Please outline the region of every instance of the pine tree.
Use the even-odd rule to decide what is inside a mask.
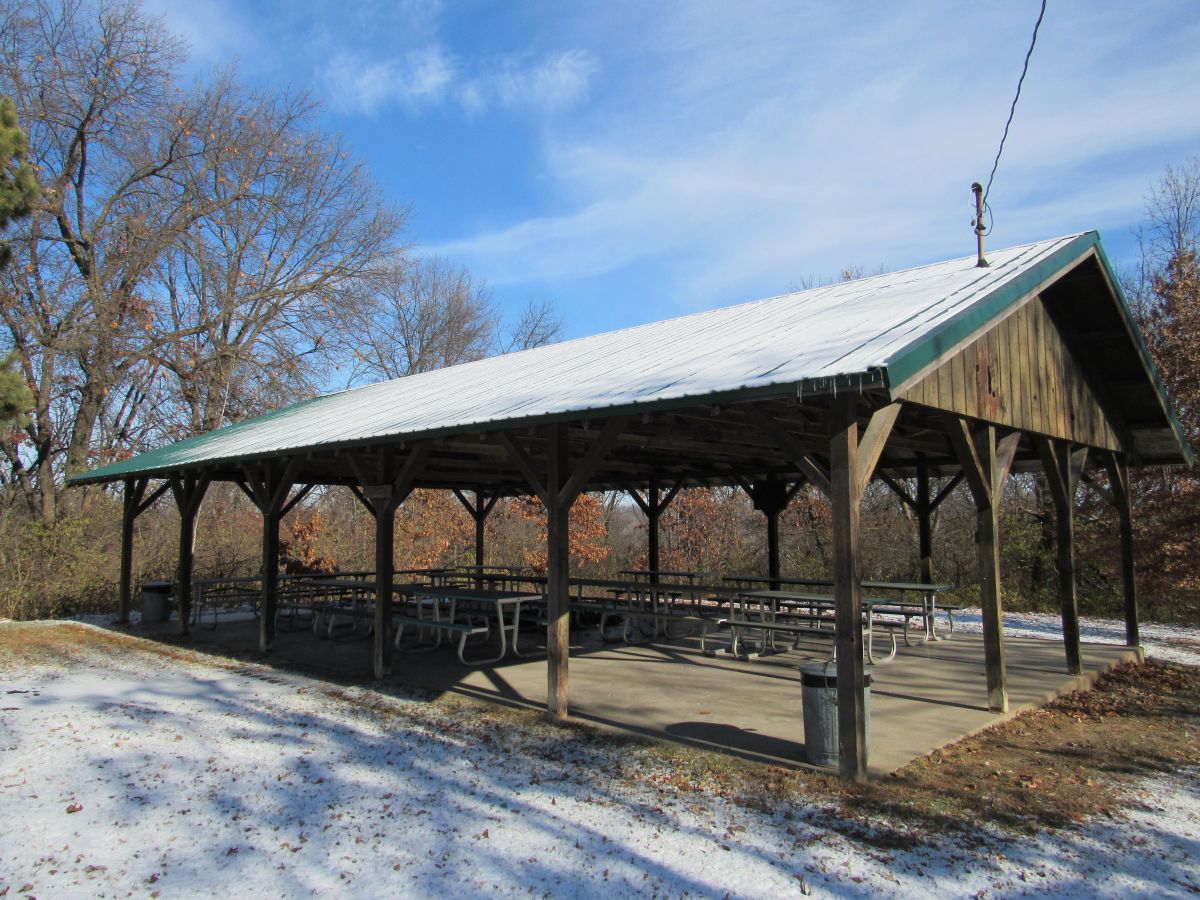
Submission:
[[[27,160],[28,146],[25,132],[19,126],[14,105],[8,97],[0,97],[0,233],[14,221],[28,215],[39,197],[40,191],[34,170]],[[0,269],[7,265],[10,255],[8,245],[0,241]]]

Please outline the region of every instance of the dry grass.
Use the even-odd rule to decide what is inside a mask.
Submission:
[[[1022,831],[1067,827],[1098,815],[1117,815],[1131,787],[1138,778],[1200,765],[1200,669],[1151,661],[1141,665],[1123,665],[1103,675],[1093,690],[1074,693],[914,761],[894,775],[864,784],[847,784],[835,778],[811,772],[709,759],[710,755],[664,745],[658,751],[667,767],[652,777],[681,789],[715,791],[737,802],[765,808],[798,804],[816,804],[833,827],[861,834],[870,825],[878,841],[902,843],[921,839],[923,831],[951,829],[974,833],[983,821],[1003,830]]]

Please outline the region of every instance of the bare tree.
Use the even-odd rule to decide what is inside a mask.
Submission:
[[[94,427],[109,391],[122,376],[131,336],[146,307],[137,289],[178,216],[187,211],[147,208],[144,197],[206,134],[194,110],[180,108],[168,74],[181,58],[179,44],[130,4],[105,3],[96,11],[69,0],[63,3],[5,4],[0,10],[0,90],[10,95],[28,131],[31,157],[44,188],[37,209],[12,240],[15,262],[5,273],[3,319],[12,346],[20,352],[25,376],[35,388],[35,409],[27,429],[43,519],[54,520],[54,460],[65,447],[68,470],[85,465]],[[5,446],[5,453],[18,473],[27,467],[20,447]]]
[[[555,342],[561,337],[564,326],[552,301],[547,299],[535,300],[531,298],[506,333],[502,331],[497,335],[497,346],[500,352],[504,353],[529,349]]]
[[[438,257],[411,259],[398,258],[379,272],[373,282],[375,302],[360,322],[359,344],[352,379],[358,381],[400,377],[483,358],[493,352],[499,321],[487,287],[476,282],[468,271]]]
[[[178,202],[207,209],[163,255],[155,285],[161,292],[159,352],[155,358],[171,377],[171,387],[183,414],[172,436],[209,430],[312,392],[325,383],[329,367],[347,350],[364,301],[363,279],[378,269],[384,256],[392,254],[405,216],[382,202],[380,188],[338,140],[307,127],[313,104],[305,95],[248,95],[228,86],[217,90],[225,99],[219,122],[220,135],[192,165],[205,176],[186,179],[203,193],[199,197],[181,196]]]
[[[404,218],[381,202],[379,189],[343,145],[307,127],[313,104],[303,96],[253,95],[226,74],[185,92],[171,78],[182,57],[178,43],[133,3],[103,0],[98,4],[0,4],[0,93],[10,94],[29,135],[30,155],[44,187],[38,206],[11,238],[15,260],[0,279],[5,344],[16,350],[36,403],[22,439],[2,441],[6,485],[22,491],[44,521],[54,520],[57,476],[132,452],[144,440],[205,429],[313,389],[336,350],[349,312],[364,292],[355,282],[392,243]]]

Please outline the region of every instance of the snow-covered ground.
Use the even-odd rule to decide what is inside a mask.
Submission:
[[[1141,623],[1139,627],[1139,639],[1148,657],[1200,667],[1200,628],[1159,624]],[[1003,616],[1006,636],[1039,638],[1062,642],[1061,617],[1055,614],[1039,613],[1007,613]],[[1080,641],[1124,645],[1126,640],[1124,621],[1081,617],[1080,622]],[[955,627],[965,632],[980,632],[982,628],[981,613],[978,608],[969,608],[955,614]]]
[[[713,896],[943,895],[1194,896],[1200,889],[1200,792],[1195,771],[1145,781],[1125,820],[1091,822],[1078,829],[1025,840],[994,835],[975,848],[953,837],[932,848],[888,852],[823,829],[819,811],[801,808],[762,814],[704,794],[674,792],[616,775],[620,745],[561,741],[561,731],[534,723],[499,734],[473,710],[461,711],[385,698],[259,667],[232,668],[129,651],[0,677],[0,895],[99,896],[120,894],[298,896],[321,892],[350,896],[632,895]]]

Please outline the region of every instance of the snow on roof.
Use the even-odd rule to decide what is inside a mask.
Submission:
[[[1097,242],[1093,232],[988,252],[990,267],[978,268],[974,256],[826,286],[576,339],[318,397],[77,476],[75,481],[96,481],[211,462],[363,442],[374,439],[476,430],[573,413],[586,415],[612,408],[625,408],[767,389],[818,391],[823,380],[884,370],[892,359],[962,317],[965,313],[1067,250],[1073,257],[1076,241]]]

